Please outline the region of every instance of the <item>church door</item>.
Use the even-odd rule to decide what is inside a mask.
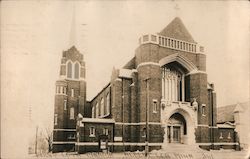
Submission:
[[[176,143],[180,143],[181,134],[181,130],[180,126],[173,126],[173,142]]]

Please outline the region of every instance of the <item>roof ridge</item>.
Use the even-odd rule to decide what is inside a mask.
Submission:
[[[168,37],[177,39],[189,42],[196,43],[192,36],[188,31],[182,21],[179,17],[175,17],[159,34],[159,35],[166,36]]]

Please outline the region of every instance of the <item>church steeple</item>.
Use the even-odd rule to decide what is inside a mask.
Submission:
[[[69,39],[69,47],[76,46],[77,41],[76,38],[76,13],[75,15],[76,9],[75,5],[74,3],[73,9],[72,18],[70,30]]]

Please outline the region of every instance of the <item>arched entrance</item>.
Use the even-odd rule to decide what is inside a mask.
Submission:
[[[197,126],[197,117],[196,113],[192,108],[192,106],[184,105],[173,105],[165,107],[165,109],[162,109],[161,115],[162,121],[162,125],[164,129],[163,143],[162,147],[163,149],[167,148],[168,145],[172,143],[177,143],[182,144],[191,145],[195,144],[195,129]]]
[[[184,143],[184,135],[187,135],[187,126],[185,118],[180,114],[178,113],[174,113],[169,119],[167,123],[167,133],[168,139],[167,137],[168,143]]]

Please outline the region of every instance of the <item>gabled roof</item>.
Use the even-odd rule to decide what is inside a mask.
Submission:
[[[249,102],[245,102],[243,103],[239,103],[231,105],[224,106],[220,107],[217,108],[217,123],[233,122],[234,122],[234,115],[235,109],[238,104],[238,106],[240,105],[243,110],[247,110],[249,106]]]
[[[172,22],[165,27],[159,34],[159,35],[166,36],[172,38],[181,40],[193,43],[196,43],[191,35],[188,31],[179,17],[176,17]]]

